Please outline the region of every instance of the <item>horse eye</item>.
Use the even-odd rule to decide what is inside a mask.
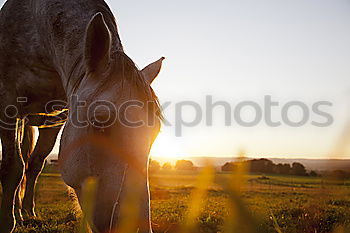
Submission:
[[[114,113],[112,113],[108,112],[110,113],[105,114],[107,113],[93,114],[95,115],[91,118],[90,119],[91,126],[96,130],[100,132],[103,132],[109,128],[113,125],[114,125],[115,121]]]
[[[94,129],[99,131],[100,132],[105,132],[105,130],[108,126],[105,122],[101,122],[93,120],[94,121],[91,121],[92,126]]]

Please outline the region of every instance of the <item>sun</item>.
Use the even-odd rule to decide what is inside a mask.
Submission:
[[[179,140],[180,139],[165,133],[160,133],[153,145],[150,154],[152,157],[159,158],[166,160],[169,160],[169,162],[176,161],[174,160],[180,159],[184,156],[185,152],[184,147]]]

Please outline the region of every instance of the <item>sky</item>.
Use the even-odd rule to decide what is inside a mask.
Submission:
[[[162,56],[166,57],[162,71],[152,86],[162,103],[172,102],[170,106],[164,109],[164,116],[173,126],[164,125],[151,153],[154,156],[180,157],[197,156],[233,156],[243,149],[249,157],[320,158],[346,158],[349,153],[345,148],[337,148],[345,127],[350,117],[350,64],[350,0],[220,0],[216,1],[202,0],[187,0],[167,1],[159,0],[137,1],[125,1],[109,0],[108,3],[117,19],[120,36],[126,52],[135,62],[141,68]],[[176,135],[176,116],[175,105],[187,101],[195,101],[205,110],[206,96],[212,96],[214,101],[226,101],[233,109],[243,101],[253,101],[263,108],[264,97],[268,95],[281,104],[273,110],[272,115],[275,120],[281,120],[281,107],[291,101],[301,101],[311,109],[314,103],[320,101],[332,102],[332,106],[322,108],[331,115],[334,121],[331,125],[322,128],[311,125],[311,120],[323,120],[314,114],[310,114],[310,120],[303,127],[293,127],[283,124],[279,127],[269,127],[264,121],[253,127],[245,127],[233,122],[230,126],[225,126],[225,110],[220,107],[214,109],[212,126],[207,125],[204,118],[196,127],[183,127],[181,136]],[[191,121],[196,117],[194,109],[188,106],[183,108],[182,115],[184,120]],[[302,117],[300,109],[296,107],[289,110],[289,118],[296,121]],[[248,107],[242,110],[242,115],[246,121],[254,119],[254,110]]]

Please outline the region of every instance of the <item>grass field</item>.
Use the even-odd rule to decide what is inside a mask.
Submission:
[[[291,232],[349,232],[343,227],[350,224],[350,181],[344,182],[327,182],[319,178],[271,176],[251,175],[245,176],[246,180],[245,184],[239,188],[240,192],[233,195],[222,188],[222,183],[229,182],[241,178],[230,174],[216,173],[214,182],[210,184],[204,198],[196,204],[200,211],[199,216],[195,218],[196,227],[191,232]],[[184,232],[182,226],[186,220],[189,207],[193,201],[197,184],[197,172],[190,172],[162,171],[151,175],[152,223],[155,232]],[[36,195],[38,219],[34,220],[28,220],[17,225],[16,232],[74,232],[79,228],[80,212],[76,205],[75,200],[57,174],[42,174],[38,184],[38,190]]]

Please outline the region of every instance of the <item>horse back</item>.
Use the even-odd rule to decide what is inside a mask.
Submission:
[[[7,102],[12,102],[18,96],[28,97],[28,100],[31,104],[46,101],[53,99],[64,99],[66,95],[65,90],[66,81],[72,74],[73,64],[77,64],[82,59],[84,48],[84,40],[86,28],[92,16],[98,12],[103,12],[106,22],[112,33],[113,46],[116,48],[122,46],[116,42],[120,41],[117,31],[117,27],[113,15],[104,0],[8,0],[0,11],[0,88]],[[29,108],[23,112],[39,111],[39,109],[33,109]]]

